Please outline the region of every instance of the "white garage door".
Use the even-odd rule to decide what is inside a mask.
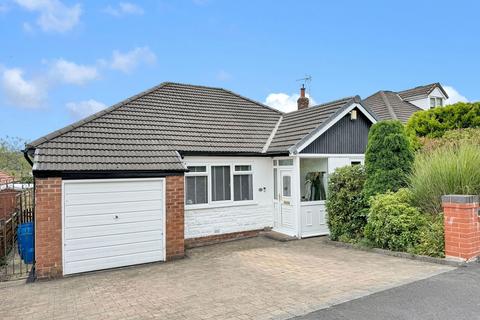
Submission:
[[[64,181],[63,191],[64,211],[64,269],[64,274],[69,274],[137,264],[165,260],[164,224],[165,220],[164,207],[164,179],[121,179]]]

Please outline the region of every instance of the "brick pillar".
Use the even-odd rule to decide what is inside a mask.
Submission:
[[[167,176],[166,180],[166,256],[167,260],[171,260],[183,257],[185,248],[184,239],[184,175],[180,176]]]
[[[35,178],[35,269],[37,278],[52,278],[63,276],[62,267],[62,229],[61,190],[62,182],[61,178],[53,177],[55,178]]]
[[[444,210],[445,242],[445,255],[448,257],[465,261],[471,260],[480,255],[480,224],[478,215],[480,206],[478,196],[468,195],[447,195],[442,197],[442,203]]]

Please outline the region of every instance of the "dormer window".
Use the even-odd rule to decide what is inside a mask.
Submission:
[[[435,97],[431,97],[430,100],[430,108],[434,108],[436,107],[443,106],[443,98]]]

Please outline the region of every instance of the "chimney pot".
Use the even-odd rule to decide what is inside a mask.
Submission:
[[[309,107],[309,99],[306,97],[305,92],[305,88],[303,84],[300,91],[300,96],[297,101],[297,106],[298,110],[305,109]]]

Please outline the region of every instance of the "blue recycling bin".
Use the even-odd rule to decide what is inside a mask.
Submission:
[[[33,223],[25,223],[19,225],[17,229],[17,236],[20,256],[25,263],[29,264],[33,263],[34,257],[34,228]]]

